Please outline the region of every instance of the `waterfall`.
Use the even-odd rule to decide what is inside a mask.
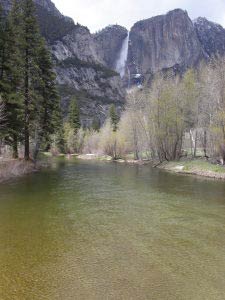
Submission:
[[[126,69],[126,65],[128,53],[129,45],[129,32],[127,36],[125,39],[124,39],[121,50],[119,54],[118,61],[117,59],[116,66],[116,71],[120,74],[121,78],[123,78],[125,74]]]

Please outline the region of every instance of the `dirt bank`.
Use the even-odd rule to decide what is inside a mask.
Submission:
[[[40,166],[36,165],[32,162],[31,161],[27,162],[23,160],[1,160],[0,163],[0,182],[2,182],[10,179],[13,178],[21,176],[34,172],[38,171],[39,167]]]

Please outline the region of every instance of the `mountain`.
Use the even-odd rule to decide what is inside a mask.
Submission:
[[[101,37],[105,34],[101,33],[95,35],[91,34],[87,27],[76,24],[69,18],[58,14],[54,6],[50,5],[51,1],[41,0],[36,0],[37,14],[42,34],[47,40],[53,56],[59,89],[60,95],[62,99],[62,106],[66,115],[70,100],[72,96],[76,95],[81,109],[81,116],[83,125],[90,126],[94,118],[103,122],[108,115],[109,106],[114,103],[120,112],[124,104],[125,92],[119,74],[114,71],[110,62],[112,52],[107,55],[106,45],[99,47]],[[111,47],[114,43],[119,49],[118,33],[122,29],[115,26],[111,33]],[[113,52],[117,52],[114,47]],[[103,38],[103,42],[106,40]],[[103,51],[99,50],[106,49]]]
[[[159,71],[166,69],[175,69],[181,72],[188,68],[197,66],[200,61],[209,58],[216,54],[225,55],[225,29],[221,26],[201,17],[194,21],[190,19],[186,11],[180,9],[176,9],[169,12],[165,15],[158,16],[135,23],[130,32],[129,37],[129,48],[126,68],[132,79],[144,77],[147,78],[151,75]]]
[[[216,54],[223,55],[225,54],[225,29],[220,25],[209,21],[205,18],[200,17],[193,21],[198,37],[205,52],[210,57]]]
[[[71,19],[62,15],[50,0],[35,0],[37,16],[41,31],[47,42],[51,51],[55,66],[57,77],[57,82],[62,102],[64,113],[66,115],[71,97],[76,95],[81,109],[81,118],[84,126],[91,126],[93,119],[99,119],[100,123],[104,121],[108,115],[108,111],[111,104],[115,104],[119,112],[122,108],[125,100],[125,91],[119,74],[113,70],[113,60],[110,55],[117,55],[124,36],[124,31],[128,32],[119,26],[114,26],[94,35],[84,26],[77,24]],[[7,14],[12,6],[12,0],[1,0],[1,4]],[[107,52],[107,44],[110,39],[106,37],[110,31],[111,43],[112,50]]]
[[[189,67],[194,66],[204,55],[202,47],[192,22],[188,16],[188,14],[182,10],[178,9],[164,15],[137,22],[131,29],[130,34],[130,42],[128,58],[128,65],[132,74],[138,73],[143,74],[154,73],[166,68],[170,68],[176,65],[181,65]]]
[[[96,44],[98,56],[102,58],[104,64],[108,67],[112,69],[116,69],[116,62],[119,58],[119,54],[124,40],[127,37],[128,31],[127,29],[121,26],[117,25],[112,25],[114,26],[109,26],[98,32],[98,33],[94,34],[94,40]]]
[[[76,95],[79,101],[81,108],[83,123],[88,126],[92,122],[93,116],[97,117],[100,121],[104,121],[108,114],[109,106],[114,102],[120,111],[124,103],[125,93],[119,74],[107,67],[104,63],[103,58],[98,55],[93,35],[92,36],[87,28],[80,26],[76,26],[73,31],[62,39],[57,41],[51,45],[51,50],[55,61],[58,85],[63,100],[64,108],[68,107],[69,102],[72,95]]]
[[[57,8],[56,8],[54,3],[50,0],[34,0],[34,2],[36,5],[40,5],[42,7],[47,11],[56,16],[61,17],[59,18],[63,17],[62,15]],[[13,1],[11,0],[1,0],[1,5],[6,12],[9,12],[12,6]]]
[[[37,16],[42,34],[45,38],[51,51],[57,75],[57,82],[62,100],[62,105],[66,115],[71,96],[76,95],[81,108],[82,124],[89,126],[95,117],[103,122],[108,114],[109,107],[113,102],[120,112],[125,102],[125,89],[128,84],[140,84],[145,80],[159,71],[172,68],[178,72],[184,72],[187,68],[197,66],[201,60],[205,60],[216,54],[225,55],[225,29],[219,25],[202,18],[192,21],[185,10],[177,9],[162,15],[140,21],[134,24],[130,31],[119,25],[108,26],[95,34],[91,34],[88,28],[79,24],[75,24],[73,20],[62,15],[50,0],[35,0]],[[11,7],[12,0],[1,0],[1,4],[7,13]],[[122,80],[118,72],[118,64],[120,73],[126,75]]]

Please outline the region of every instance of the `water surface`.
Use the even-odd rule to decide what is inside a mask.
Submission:
[[[63,163],[54,168],[0,185],[0,300],[66,300],[71,299],[86,300],[137,299],[166,300],[225,300],[225,182],[172,174],[142,166],[128,166],[110,163],[83,163]]]

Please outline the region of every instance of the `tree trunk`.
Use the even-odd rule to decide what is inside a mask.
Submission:
[[[39,153],[41,144],[40,141],[36,141],[38,142],[36,143],[34,151],[33,156],[34,161],[36,161]]]
[[[191,153],[192,158],[193,156],[193,136],[191,128],[189,132],[190,137],[190,141]]]
[[[136,125],[136,121],[134,119],[133,122],[132,130],[133,134],[133,138],[134,150],[133,148],[134,152],[134,160],[139,160],[139,156],[138,141],[138,137]]]
[[[12,144],[13,150],[13,159],[18,159],[18,140],[16,135],[13,135],[13,146]]]
[[[113,159],[116,160],[117,160],[117,141],[115,141],[113,148]]]
[[[203,147],[204,157],[208,159],[207,152],[207,134],[206,130],[204,130],[203,145]]]
[[[24,105],[25,109],[24,114],[24,123],[25,121],[24,128],[24,148],[25,146],[24,153],[24,158],[25,160],[29,160],[30,158],[30,154],[29,135],[29,58],[28,49],[26,52],[26,57],[25,76],[25,86],[24,101]]]
[[[198,136],[198,132],[196,129],[196,132],[194,142],[194,158],[196,158],[197,150],[197,142]]]
[[[134,154],[134,158],[135,160],[139,160],[139,153],[137,149],[136,149]]]
[[[134,138],[134,158],[135,160],[139,160],[139,156],[138,143],[136,138]]]

